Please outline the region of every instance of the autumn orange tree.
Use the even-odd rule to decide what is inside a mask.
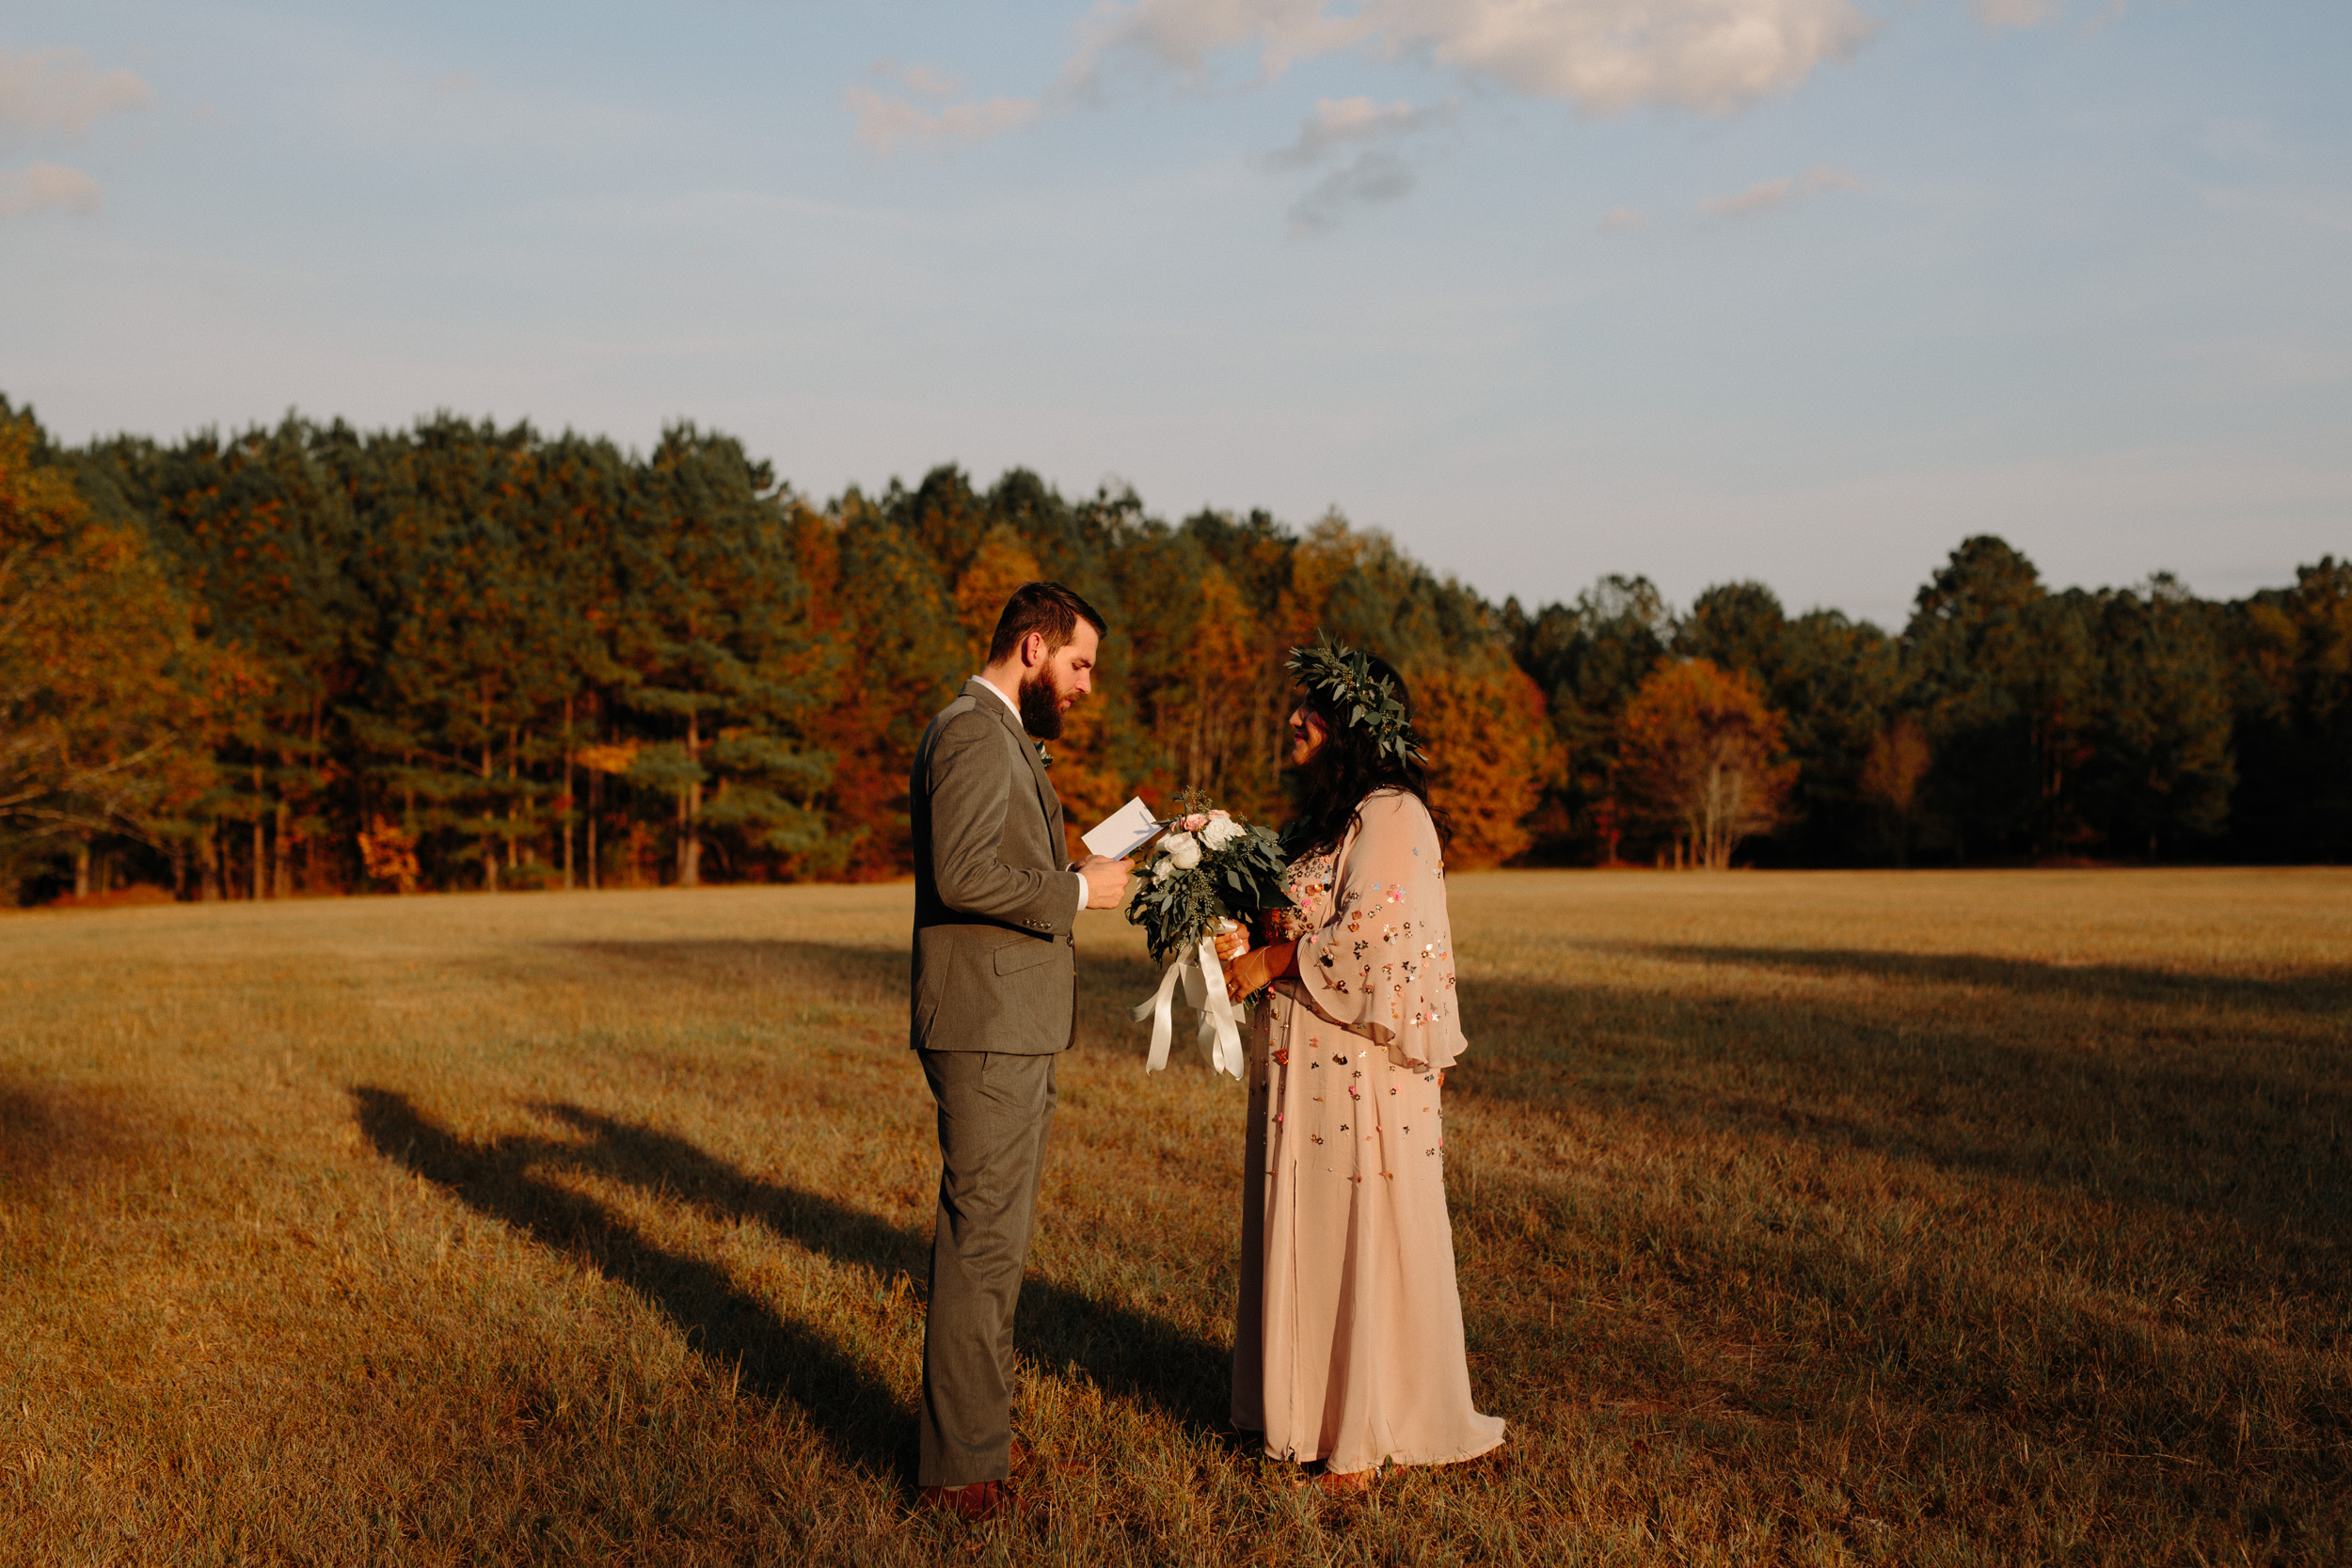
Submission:
[[[1617,721],[1620,781],[1647,821],[1674,835],[1678,850],[1687,846],[1692,864],[1725,870],[1740,841],[1774,828],[1797,774],[1796,763],[1784,759],[1782,717],[1766,706],[1756,680],[1701,658],[1664,664],[1645,679]]]
[[[207,665],[196,644],[189,611],[135,530],[94,523],[67,469],[45,460],[46,445],[35,420],[0,401],[0,878],[12,885],[40,856],[65,847],[75,860],[77,891],[88,891],[91,848],[112,838],[171,848],[185,839],[183,815],[212,784],[210,715],[217,709],[215,685],[235,672]]]
[[[1499,657],[1485,668],[1435,666],[1409,677],[1416,727],[1428,758],[1432,804],[1447,815],[1453,834],[1446,853],[1450,866],[1466,869],[1492,866],[1518,858],[1530,847],[1533,836],[1524,823],[1565,766],[1565,756],[1548,721],[1542,696],[1530,675]]]
[[[1915,831],[1922,784],[1932,764],[1932,753],[1923,729],[1915,719],[1900,715],[1871,740],[1859,781],[1859,797],[1883,814],[1885,828],[1894,847],[1898,865],[1906,865]]]

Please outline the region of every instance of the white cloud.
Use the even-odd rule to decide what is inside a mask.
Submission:
[[[1704,199],[1699,204],[1701,211],[1715,216],[1737,216],[1761,213],[1824,190],[1861,190],[1863,182],[1851,174],[1822,165],[1801,176],[1788,176],[1759,182],[1733,195]]]
[[[2031,29],[2058,20],[2063,8],[2062,0],[1973,0],[1972,8],[1979,21],[1989,29]]]
[[[1001,98],[945,104],[933,111],[903,99],[888,97],[862,86],[851,85],[845,93],[845,103],[856,119],[856,135],[882,155],[888,155],[901,144],[979,143],[1033,121],[1040,112],[1036,100]]]
[[[1645,227],[1648,221],[1645,214],[1637,209],[1621,205],[1612,209],[1601,220],[1601,228],[1607,231],[1622,231]]]
[[[0,220],[44,211],[96,213],[101,207],[101,191],[96,181],[81,171],[50,163],[36,162],[21,172],[0,172]]]
[[[1849,55],[1870,32],[1870,23],[1851,0],[1367,0],[1355,11],[1333,15],[1329,0],[1106,0],[1082,26],[1079,46],[1064,80],[1081,90],[1097,86],[1104,62],[1120,54],[1137,55],[1190,76],[1205,75],[1215,54],[1246,46],[1255,48],[1262,74],[1275,76],[1298,61],[1358,45],[1385,56],[1414,53],[1529,96],[1567,99],[1599,113],[1658,103],[1724,114],[1799,83],[1819,65]]]
[[[1415,180],[1409,167],[1393,154],[1369,150],[1317,182],[1291,207],[1290,214],[1294,233],[1322,232],[1335,227],[1350,207],[1379,203],[1400,198],[1411,190]]]
[[[81,48],[66,48],[19,52],[0,49],[0,131],[37,135],[83,133],[97,118],[147,103],[153,95],[142,79],[125,69],[97,72]]]

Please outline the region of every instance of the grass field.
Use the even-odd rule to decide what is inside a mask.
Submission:
[[[1081,1048],[1067,1059],[1019,1340],[1030,1366],[1015,1419],[1041,1453],[1085,1466],[1039,1470],[1025,1520],[968,1530],[906,1515],[935,1150],[928,1096],[904,1043],[905,886],[327,901],[0,916],[0,1561],[896,1561],[2345,1562],[2352,1550],[2352,873],[2212,871],[1831,875],[1490,874],[1452,882],[1470,1055],[1450,1083],[1450,1181],[1475,1386],[1513,1425],[1505,1464],[1393,1474],[1359,1507],[1297,1490],[1224,1432],[1243,1100],[1193,1064],[1148,1080],[1123,1010],[1152,980],[1134,936],[1111,915],[1082,927]]]

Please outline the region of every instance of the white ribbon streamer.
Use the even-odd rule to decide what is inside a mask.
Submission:
[[[1152,1021],[1152,1033],[1146,1072],[1165,1069],[1172,1038],[1174,994],[1181,981],[1189,1005],[1198,1012],[1197,1041],[1211,1070],[1228,1073],[1239,1080],[1244,1077],[1244,1057],[1237,1020],[1212,935],[1203,936],[1195,948],[1182,953],[1167,968],[1154,996],[1134,1007],[1131,1016],[1135,1022]]]

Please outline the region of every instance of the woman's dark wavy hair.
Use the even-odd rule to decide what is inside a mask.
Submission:
[[[1350,724],[1330,693],[1310,690],[1300,699],[1327,727],[1328,739],[1304,768],[1290,769],[1288,781],[1295,811],[1282,834],[1284,850],[1291,857],[1334,849],[1358,822],[1362,800],[1378,790],[1393,788],[1411,794],[1429,809],[1442,846],[1451,840],[1448,816],[1430,803],[1425,764],[1381,750],[1370,729]],[[1399,672],[1378,656],[1367,656],[1372,676],[1389,682],[1409,725],[1412,714],[1409,691]]]

